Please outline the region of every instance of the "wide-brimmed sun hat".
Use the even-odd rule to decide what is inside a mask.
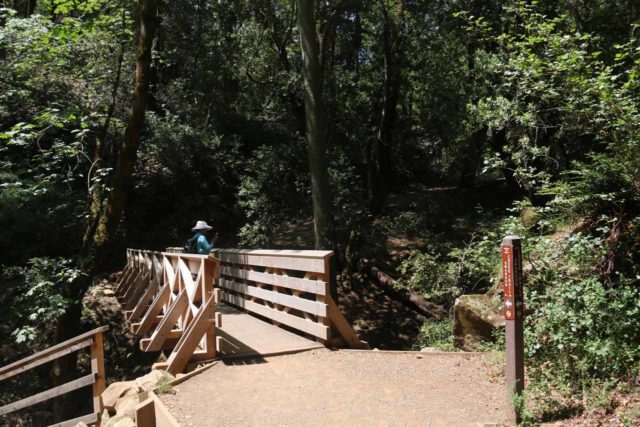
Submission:
[[[213,228],[204,221],[199,220],[195,223],[197,224],[190,230],[194,232],[200,230],[210,230]]]

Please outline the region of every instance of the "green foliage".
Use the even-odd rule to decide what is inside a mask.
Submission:
[[[454,351],[455,347],[453,341],[453,335],[452,331],[453,327],[453,323],[451,319],[438,321],[436,320],[427,320],[422,324],[415,346],[417,350],[426,347],[431,347],[443,351]]]
[[[437,303],[445,303],[450,306],[455,299],[462,291],[458,286],[458,272],[456,263],[442,263],[439,256],[431,253],[425,253],[415,252],[400,265],[399,270],[403,277],[400,282],[401,285],[411,290],[422,294],[428,299]]]
[[[276,233],[282,230],[288,219],[298,218],[309,213],[309,204],[304,202],[309,191],[309,184],[308,177],[299,171],[306,170],[306,157],[304,151],[303,141],[299,140],[292,144],[280,144],[260,147],[255,151],[254,156],[247,164],[238,191],[239,204],[249,221],[239,232],[242,244],[251,247],[267,246]],[[274,185],[274,177],[277,177],[277,185]]]
[[[425,230],[426,228],[426,222],[424,216],[414,211],[406,211],[392,217],[385,217],[381,219],[389,232],[398,233],[402,233],[410,235],[414,235]]]
[[[602,275],[594,266],[599,265],[607,254],[608,247],[606,237],[611,231],[606,225],[589,233],[562,231],[549,235],[536,234],[536,230],[545,229],[550,222],[556,221],[557,211],[543,210],[535,227],[524,227],[516,216],[506,218],[495,232],[488,232],[483,239],[471,243],[466,250],[463,265],[477,277],[496,277],[499,269],[499,236],[516,233],[524,238],[525,300],[527,315],[525,319],[525,336],[527,371],[536,395],[544,401],[549,393],[569,399],[576,394],[591,394],[593,390],[602,390],[603,384],[610,382],[624,383],[633,380],[640,371],[640,351],[637,344],[640,339],[637,328],[640,321],[640,292],[637,287],[639,272],[634,269],[624,274],[618,271],[614,282],[607,284]],[[583,405],[597,404],[596,400],[584,398]],[[634,236],[638,230],[630,230]]]
[[[620,276],[616,287],[607,286],[592,268],[602,257],[605,250],[603,238],[597,236],[589,236],[578,233],[570,235],[561,242],[551,242],[546,238],[530,242],[534,246],[531,252],[532,269],[527,280],[527,306],[534,314],[528,318],[526,339],[528,356],[532,359],[531,374],[538,379],[559,384],[572,384],[579,389],[589,380],[629,379],[636,375],[639,367],[640,353],[637,343],[640,338],[636,326],[640,320],[639,291],[632,281]]]
[[[5,268],[2,274],[3,281],[10,284],[3,295],[3,305],[10,305],[13,310],[4,310],[2,318],[5,327],[12,324],[14,329],[11,333],[17,343],[32,341],[48,333],[57,318],[63,314],[69,306],[70,301],[61,295],[61,287],[66,283],[70,283],[83,273],[74,268],[71,260],[60,258],[34,258],[29,260],[27,266]]]

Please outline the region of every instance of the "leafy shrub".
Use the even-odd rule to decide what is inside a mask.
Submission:
[[[418,349],[420,348],[429,347],[436,348],[443,351],[453,351],[455,350],[452,331],[453,327],[453,323],[451,319],[447,319],[441,321],[430,319],[422,323],[415,347]]]
[[[440,261],[440,257],[431,253],[426,253],[414,252],[410,257],[403,261],[400,266],[399,270],[402,275],[400,282],[401,285],[413,291],[421,293],[429,300],[439,303],[445,303],[450,306],[453,301],[461,292],[460,288],[457,285],[457,272],[455,263],[445,263]]]
[[[11,306],[13,310],[3,310],[2,320],[5,327],[9,326],[14,329],[11,333],[17,343],[34,340],[49,330],[53,322],[64,313],[71,302],[60,294],[60,289],[64,283],[68,283],[74,280],[82,273],[73,267],[71,260],[60,258],[31,258],[25,267],[13,267],[5,268],[2,274],[4,281],[10,285],[3,294],[0,300],[3,306]]]
[[[525,227],[518,223],[518,217],[512,216],[504,219],[500,225],[469,245],[463,259],[466,280],[494,276],[500,269],[499,252],[501,236],[517,233],[523,238],[523,253],[525,273],[525,338],[527,370],[533,388],[546,394],[552,389],[560,395],[570,397],[612,382],[626,383],[636,377],[640,371],[640,333],[636,327],[640,322],[640,290],[637,286],[638,276],[635,270],[628,276],[618,271],[614,282],[606,283],[597,267],[607,253],[610,228],[604,226],[585,232],[560,231],[550,235],[535,235],[536,227]],[[555,211],[543,210],[538,222],[549,223],[548,215],[558,215]],[[637,235],[637,230],[630,230],[632,235]]]
[[[422,215],[414,211],[406,211],[392,217],[384,217],[383,222],[386,226],[388,228],[394,231],[411,235],[423,231],[426,226],[426,221]]]

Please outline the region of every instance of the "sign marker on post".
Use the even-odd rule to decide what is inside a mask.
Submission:
[[[506,376],[507,394],[511,404],[515,396],[521,396],[524,389],[524,346],[523,323],[524,311],[521,237],[515,236],[508,236],[503,239],[502,252],[503,284],[504,312],[505,319],[506,368]],[[521,421],[518,413],[514,409],[510,415],[511,422],[517,423]]]

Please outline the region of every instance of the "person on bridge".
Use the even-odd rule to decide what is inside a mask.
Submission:
[[[194,241],[195,247],[193,252],[198,254],[202,254],[206,255],[213,249],[219,237],[217,233],[213,235],[210,242],[207,240],[206,233],[213,228],[204,221],[198,220],[195,226],[191,229],[195,234],[192,239]]]

